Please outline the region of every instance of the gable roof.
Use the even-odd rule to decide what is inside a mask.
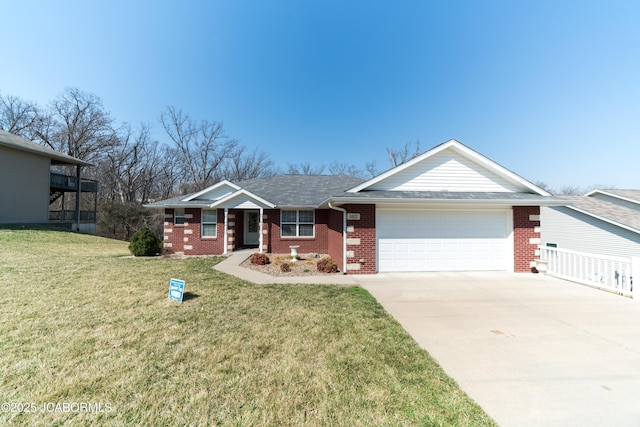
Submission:
[[[50,158],[53,165],[68,165],[91,166],[91,164],[87,162],[57,151],[52,149],[22,138],[18,136],[2,130],[0,130],[0,146],[3,146],[38,155]]]
[[[257,206],[285,208],[317,208],[326,200],[334,196],[342,194],[348,189],[362,182],[362,179],[344,175],[277,175],[272,177],[251,179],[234,183],[223,181],[198,192],[144,205],[151,208],[158,208],[162,207],[173,208],[191,207],[212,208],[218,206],[222,206],[227,202],[240,196],[244,196],[244,200],[251,199]],[[205,198],[225,186],[237,190],[224,194],[220,193],[220,197],[215,199]]]
[[[546,191],[459,142],[452,139],[433,148],[409,161],[375,177],[349,190],[349,194],[369,190],[404,191],[418,189],[425,191],[482,192],[519,192],[550,196]],[[459,182],[454,182],[450,179],[452,175],[459,177]]]
[[[217,200],[228,195],[233,192],[242,189],[239,186],[227,180],[224,180],[217,183],[198,192],[189,195],[184,197],[184,201],[188,201],[200,199],[201,200]]]
[[[562,197],[573,201],[573,204],[566,206],[571,209],[597,219],[640,234],[640,211],[604,200],[589,196],[582,196],[568,195]],[[638,191],[636,190],[626,190],[629,191]]]
[[[640,190],[635,190],[601,189],[596,189],[586,194],[585,196],[592,197],[596,197],[600,195],[611,197],[623,201],[632,203],[640,206]]]
[[[220,207],[254,209],[258,207],[297,208],[326,208],[332,203],[340,204],[351,203],[429,204],[433,205],[456,204],[503,206],[541,206],[566,205],[569,201],[554,196],[455,140],[451,140],[436,147],[408,162],[367,181],[347,175],[294,175],[286,174],[246,180],[235,183],[222,181],[201,191],[184,196],[145,205],[152,208],[199,207],[207,208]],[[437,170],[441,164],[448,174],[457,177],[457,185],[440,171],[431,176],[434,164]]]

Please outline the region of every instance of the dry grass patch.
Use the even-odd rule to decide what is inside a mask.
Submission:
[[[301,285],[253,285],[211,269],[217,259],[127,259],[127,243],[62,232],[0,229],[0,279],[4,285],[0,314],[0,402],[33,402],[40,405],[50,402],[108,402],[113,410],[101,413],[0,413],[0,424],[29,425],[303,425],[493,425],[492,421],[438,367],[364,289]],[[171,277],[186,279],[187,299],[181,304],[167,300],[168,284]]]

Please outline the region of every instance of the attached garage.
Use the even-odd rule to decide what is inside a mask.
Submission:
[[[376,213],[378,272],[457,271],[502,270],[513,270],[513,218],[512,209],[460,211],[444,210],[400,210],[377,208]]]

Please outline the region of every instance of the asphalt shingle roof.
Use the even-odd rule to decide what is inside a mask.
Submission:
[[[635,229],[640,233],[640,211],[636,210],[593,197],[583,196],[562,196],[562,198],[569,199],[573,201],[572,207],[576,208],[588,213],[623,225]],[[613,193],[613,191],[619,192],[623,191],[629,194],[628,192],[634,192],[640,194],[639,190],[607,190],[607,192]],[[618,194],[624,197],[629,197],[619,193]]]
[[[459,192],[437,191],[371,191],[365,190],[355,193],[346,193],[349,189],[353,188],[365,181],[361,179],[344,175],[277,175],[272,177],[251,179],[235,183],[241,188],[273,204],[277,207],[317,208],[329,200],[342,201],[360,199],[364,202],[383,199],[393,200],[438,201],[481,202],[509,202],[520,205],[529,203],[533,205],[546,204],[562,204],[565,198],[528,193],[494,192]],[[185,195],[149,204],[149,208],[167,206],[183,207],[209,205],[212,201],[204,201],[196,199],[188,202],[182,202],[190,195]]]
[[[356,186],[365,181],[348,175],[277,175],[272,177],[247,180],[235,183],[240,187],[280,207],[316,207],[331,197],[341,195],[347,190]]]
[[[6,131],[0,130],[0,145],[20,150],[29,152],[43,156],[48,157],[53,160],[51,164],[69,164],[85,166],[90,166],[91,164],[76,158],[22,138]]]
[[[640,190],[618,189],[603,189],[605,190],[601,190],[601,191],[612,194],[629,199],[631,199],[639,202],[640,204]]]

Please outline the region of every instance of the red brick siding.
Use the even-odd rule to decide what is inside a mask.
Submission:
[[[375,274],[377,271],[376,258],[376,244],[375,205],[371,204],[369,205],[344,205],[348,213],[360,213],[360,220],[347,220],[347,227],[353,227],[354,232],[347,232],[347,264],[360,264],[360,270],[351,269],[347,268],[347,274]],[[350,244],[348,239],[360,239],[359,244]],[[351,250],[353,253],[353,257],[348,257]]]
[[[537,258],[536,251],[538,248],[538,243],[531,243],[531,239],[540,239],[540,233],[535,231],[535,227],[540,227],[540,221],[534,221],[530,220],[530,215],[540,215],[540,206],[519,206],[513,207],[514,237],[514,272],[532,272],[531,262]]]
[[[328,214],[329,217],[328,222],[328,253],[331,258],[336,261],[341,271],[344,272],[346,267],[343,264],[344,257],[343,256],[343,213],[336,210],[330,210]]]
[[[307,238],[280,237],[280,210],[265,210],[264,213],[268,216],[264,223],[268,233],[265,237],[265,244],[269,245],[266,252],[283,254],[291,252],[289,246],[294,245],[299,245],[298,253],[328,253],[329,247],[328,240],[328,228],[329,212],[325,209],[315,209],[315,236]]]
[[[223,244],[224,228],[224,215],[222,211],[218,209],[217,216],[217,236],[214,238],[201,238],[201,209],[195,209],[185,209],[185,216],[192,215],[192,218],[185,218],[185,225],[174,225],[174,209],[165,209],[164,241],[164,245],[167,250],[188,255],[197,255],[222,254],[224,250]]]

